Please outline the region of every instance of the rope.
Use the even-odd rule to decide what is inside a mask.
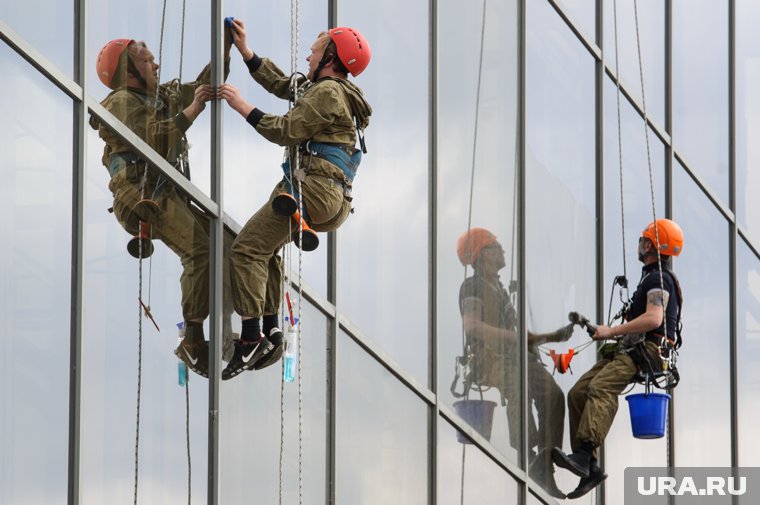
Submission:
[[[137,505],[138,489],[139,459],[140,412],[141,402],[141,375],[142,353],[142,339],[143,335],[142,328],[143,315],[142,298],[142,288],[143,270],[142,266],[143,254],[143,240],[141,231],[138,231],[138,331],[138,351],[136,403],[136,420],[134,460],[135,461],[134,480],[134,489],[133,504]],[[138,222],[138,228],[141,228],[141,222]]]
[[[191,505],[191,479],[192,469],[191,462],[190,429],[190,410],[189,387],[189,374],[188,372],[185,384],[185,395],[186,417],[185,421],[186,429],[186,442],[187,452],[188,474],[188,505]]]
[[[183,65],[184,45],[185,26],[186,8],[186,0],[183,0],[182,7],[181,37],[180,44],[180,53],[179,72],[178,79],[180,86],[182,82]]]
[[[663,320],[665,338],[667,338],[667,314],[664,296],[665,292],[660,250],[659,230],[656,224],[657,218],[656,212],[655,197],[649,138],[648,131],[646,105],[644,85],[643,66],[641,52],[638,12],[638,1],[634,0],[634,8],[638,59],[642,100],[643,119],[647,151],[647,156],[652,213],[656,240],[655,249],[656,249],[661,291],[663,298],[663,311],[664,315]]]
[[[625,237],[624,187],[624,177],[622,147],[621,109],[620,104],[621,87],[619,65],[618,36],[617,11],[617,0],[614,0],[613,4],[614,20],[615,54],[616,84],[617,91],[616,95],[617,115],[617,129],[619,160],[619,175],[621,207],[621,226],[622,246],[623,268],[623,275],[627,280],[627,262],[626,257],[627,251]]]
[[[166,0],[163,0],[162,15],[160,34],[159,51],[159,62],[155,100],[157,106],[159,102],[159,94],[161,78],[162,56],[164,33],[165,22],[166,14],[166,7],[167,3]]]

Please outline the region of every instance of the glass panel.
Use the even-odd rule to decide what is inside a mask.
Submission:
[[[74,0],[29,0],[24,2],[9,1],[0,3],[0,19],[7,24],[66,75],[73,78],[74,13]]]
[[[738,409],[739,466],[760,466],[760,440],[756,428],[756,420],[760,418],[760,326],[760,261],[740,239],[737,257],[737,346]]]
[[[632,296],[639,281],[641,264],[637,259],[638,239],[647,223],[652,222],[652,197],[649,183],[646,141],[642,118],[621,96],[621,131],[623,159],[623,193],[624,213],[621,218],[620,162],[617,123],[616,88],[612,80],[606,80],[604,92],[605,100],[604,174],[605,194],[604,232],[605,242],[604,256],[605,264],[604,289],[604,304],[612,302],[611,314],[615,314],[621,307],[621,294],[617,286],[611,294],[614,276],[626,274],[630,290],[623,297]],[[618,411],[605,442],[605,470],[609,477],[605,482],[606,495],[610,503],[614,503],[623,495],[624,469],[630,466],[667,466],[667,447],[665,438],[641,443],[632,438],[627,402],[621,396]],[[657,214],[662,217],[664,210],[664,147],[650,130],[649,138]],[[625,231],[621,233],[623,216],[625,220]],[[611,307],[605,306],[605,317]],[[625,252],[623,248],[623,237],[625,241]]]
[[[561,353],[589,342],[587,334],[579,329],[573,334],[561,330],[568,328],[568,311],[577,311],[592,318],[595,313],[595,222],[594,61],[554,12],[547,2],[529,2],[528,9],[526,131],[526,285],[528,307],[527,320],[530,347],[528,374],[531,418],[529,427],[533,479],[552,488],[550,448],[563,445],[569,451],[569,441],[563,444],[565,421],[565,394],[578,378],[568,373],[551,375],[552,361],[547,355],[551,349]],[[586,371],[596,360],[592,349],[573,359],[572,368],[578,372]],[[562,490],[574,489],[578,480],[568,472],[562,471],[556,473],[557,483]]]
[[[737,0],[736,5],[736,109],[736,213],[739,224],[744,227],[754,244],[760,244],[760,201],[756,198],[757,189],[760,185],[760,171],[755,169],[760,161],[760,152],[755,141],[760,133],[760,33],[756,29],[760,20],[760,3],[752,0]]]
[[[0,95],[0,135],[4,140],[0,155],[4,183],[0,192],[0,231],[4,239],[0,242],[0,318],[3,334],[0,355],[4,368],[0,396],[0,448],[0,503],[66,503],[68,458],[69,346],[71,274],[72,102],[6,46],[0,42],[0,66],[5,74],[5,92]]]
[[[727,3],[708,0],[674,0],[673,5],[673,124],[674,146],[678,153],[684,156],[690,166],[724,202],[728,202],[728,101],[727,78],[728,66]]]
[[[184,41],[182,2],[167,2],[165,16],[162,16],[162,3],[148,0],[137,0],[129,2],[104,1],[87,3],[88,37],[87,62],[89,93],[98,99],[113,114],[168,161],[192,180],[199,188],[208,193],[210,185],[210,106],[206,106],[204,112],[191,105],[197,85],[210,79],[205,67],[210,61],[210,35],[209,10],[189,7],[184,18]],[[118,163],[118,158],[128,161],[133,157],[130,149],[117,139],[104,133],[111,148],[111,156],[104,158],[104,164]],[[135,65],[133,71],[129,71],[129,58],[117,59],[125,49],[124,44],[113,43],[101,54],[108,42],[125,37],[138,41],[126,51]],[[181,88],[168,84],[175,78],[184,84]],[[158,103],[156,99],[156,84],[161,82]],[[129,86],[129,90],[110,91],[121,86]],[[110,83],[111,90],[102,80]],[[98,75],[98,68],[105,73]]]
[[[428,422],[429,410],[423,402],[369,356],[345,334],[341,333],[338,349],[337,377],[336,464],[336,504],[360,504],[369,505],[395,503],[412,505],[428,502]]]
[[[591,41],[595,40],[596,27],[595,0],[559,0],[557,3],[561,4],[573,21],[585,34]]]
[[[729,324],[730,312],[728,226],[725,220],[678,164],[674,172],[674,219],[684,230],[684,253],[673,262],[682,287],[684,300],[683,316],[684,340],[678,364],[681,382],[675,393],[675,415],[678,422],[675,437],[676,466],[731,466],[730,428],[731,424],[729,342]]]
[[[280,437],[284,445],[283,462],[282,503],[292,503],[298,500],[298,445],[299,441],[298,380],[284,384],[283,396],[284,410],[280,409],[283,366],[278,362],[269,367],[252,373],[244,373],[222,384],[222,392],[220,438],[221,503],[238,504],[251,503],[250,489],[256,489],[257,500],[263,503],[277,503],[279,492],[279,479]],[[326,425],[326,372],[327,324],[323,314],[304,301],[302,305],[302,346],[300,355],[302,380],[302,459],[303,493],[319,503],[325,495]],[[280,430],[281,412],[284,417],[284,433]],[[240,486],[240,482],[248,482],[250,487]]]
[[[630,93],[641,103],[641,88],[634,5],[638,7],[639,38],[641,45],[641,57],[643,68],[647,114],[657,122],[660,127],[665,127],[664,107],[665,93],[665,79],[664,44],[665,30],[664,26],[665,4],[659,0],[642,0],[637,2],[617,1],[618,63],[622,82]],[[606,62],[613,70],[616,68],[614,0],[604,0],[605,27],[604,56]],[[627,100],[621,96],[621,103]]]
[[[520,422],[519,368],[500,369],[499,376],[510,379],[491,383],[482,376],[483,368],[500,361],[519,362],[517,339],[517,319],[514,315],[515,301],[510,299],[508,307],[498,301],[506,301],[501,290],[488,287],[516,287],[510,281],[516,279],[516,224],[515,207],[517,100],[517,23],[507,26],[495,20],[517,20],[517,2],[487,3],[486,25],[482,24],[482,7],[463,10],[458,2],[450,0],[438,5],[439,33],[448,34],[463,31],[478,35],[470,37],[441,37],[439,41],[440,61],[439,67],[438,144],[438,246],[437,299],[439,366],[438,388],[447,404],[453,405],[457,398],[450,391],[458,357],[470,355],[468,369],[462,369],[455,385],[457,394],[463,393],[462,381],[474,383],[469,397],[474,400],[481,396],[474,390],[491,385],[509,389],[511,418],[509,423],[497,388],[484,392],[482,398],[500,404],[494,413],[494,429],[491,435],[491,442],[512,461],[516,462]],[[496,254],[503,280],[499,281],[498,272],[489,271],[488,280],[483,282],[484,260],[473,257],[481,245],[497,245],[490,239],[481,244],[478,237],[491,237],[495,235],[504,252],[483,250],[483,257]],[[484,332],[499,331],[500,341],[486,348]],[[483,32],[483,66],[479,66],[481,42]],[[462,237],[462,260],[457,253],[459,237]],[[490,360],[488,350],[495,351],[500,357]],[[480,95],[478,104],[478,82],[480,78]]]
[[[239,223],[244,224],[262,206],[268,206],[271,192],[283,176],[282,165],[285,153],[284,148],[269,142],[255,130],[234,110],[222,102],[224,108],[223,117],[224,138],[223,149],[224,169],[225,211]],[[262,57],[270,58],[289,76],[291,72],[291,47],[289,30],[283,28],[290,24],[290,5],[280,2],[269,2],[259,5],[240,0],[225,3],[226,12],[245,23],[249,47]],[[264,112],[279,115],[286,114],[289,102],[266,92],[250,75],[249,70],[238,50],[232,47],[230,76],[227,81],[238,87],[243,97]],[[301,10],[299,26],[298,71],[308,73],[308,64],[304,59],[310,55],[309,49],[317,34],[327,26],[327,13],[324,2],[312,0],[300,2]],[[302,255],[302,272],[306,283],[315,288],[321,296],[327,298],[327,234],[319,233],[320,245],[316,250]],[[296,260],[298,250],[294,248],[292,254]]]
[[[425,21],[429,18],[429,2],[424,0],[390,0],[381,2],[341,1],[338,22],[356,26],[368,39],[375,57],[367,69],[355,82],[361,87],[375,112],[367,130],[367,153],[354,185],[354,205],[356,210],[338,234],[340,266],[338,303],[341,310],[400,364],[424,384],[428,384],[429,338],[427,313],[429,301],[428,211],[429,147],[429,73],[430,35]],[[404,56],[396,58],[381,57],[390,54]],[[398,86],[403,74],[403,92]]]
[[[182,501],[187,498],[188,478],[185,390],[178,385],[178,358],[174,354],[178,334],[177,323],[196,318],[203,319],[208,312],[208,221],[188,207],[184,199],[173,189],[167,189],[160,197],[161,211],[151,231],[153,254],[142,262],[142,282],[140,264],[128,251],[128,244],[132,243],[130,210],[139,193],[138,185],[127,178],[125,168],[112,178],[101,162],[103,143],[91,129],[87,141],[88,148],[85,223],[85,319],[83,324],[82,377],[82,502],[96,504],[112,501],[118,495],[124,504],[132,497],[134,482],[138,383],[140,383],[139,497],[158,502]],[[207,381],[192,372],[189,378],[189,414],[193,501],[204,501],[206,496],[207,430]],[[203,366],[206,347],[200,341],[204,338],[196,332],[193,346],[187,347],[191,359]],[[148,306],[157,326],[147,317],[140,318],[139,293],[142,287],[142,301]],[[142,340],[142,356],[138,357],[138,345]],[[149,250],[146,239],[143,251]],[[186,266],[183,272],[180,255]]]
[[[473,505],[491,503],[518,503],[518,486],[513,478],[474,445],[459,443],[459,438],[462,434],[442,418],[438,418],[438,505]]]

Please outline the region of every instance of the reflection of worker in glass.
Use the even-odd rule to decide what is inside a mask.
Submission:
[[[182,306],[186,335],[175,352],[194,372],[208,377],[208,344],[204,337],[202,324],[209,312],[209,220],[196,209],[156,170],[146,165],[132,148],[93,116],[89,122],[106,144],[102,160],[111,175],[109,187],[114,196],[113,212],[121,226],[132,235],[145,234],[139,223],[149,223],[151,236],[161,240],[179,256],[184,270],[181,276]],[[96,65],[99,79],[113,91],[101,102],[103,106],[189,179],[188,146],[185,133],[213,96],[210,84],[210,66],[206,66],[194,82],[181,83],[176,80],[162,85],[157,82],[159,65],[144,42],[127,39],[116,39],[107,43],[100,51]],[[149,256],[151,246],[145,239],[139,257]]]
[[[291,218],[298,209],[295,196],[300,187],[292,181],[300,179],[304,219],[314,231],[331,231],[337,229],[349,216],[351,209],[351,186],[362,152],[356,148],[358,132],[368,125],[371,109],[359,88],[348,80],[348,74],[358,76],[370,62],[370,48],[363,36],[352,28],[335,28],[319,35],[310,49],[308,79],[298,78],[299,97],[289,112],[282,116],[265,113],[243,98],[237,88],[229,84],[221,86],[219,95],[261,135],[269,141],[289,148],[290,158],[285,166],[286,178],[276,186],[269,200],[247,222],[232,246],[231,275],[236,311],[242,318],[241,338],[236,344],[235,353],[221,377],[228,380],[246,370],[259,369],[272,364],[281,355],[282,337],[277,316],[281,301],[282,263],[278,251],[291,238],[291,229],[299,226]],[[239,19],[229,20],[234,42],[253,78],[269,92],[283,99],[291,98],[291,80],[270,60],[256,55],[247,43],[245,26]],[[300,161],[298,173],[290,165],[297,157]]]
[[[578,487],[567,496],[575,499],[584,495],[608,477],[597,464],[596,450],[603,442],[613,422],[618,406],[618,397],[631,382],[639,369],[662,371],[660,347],[666,324],[668,341],[676,342],[679,310],[681,299],[679,283],[670,269],[671,257],[679,255],[683,246],[683,232],[676,223],[667,219],[657,219],[657,236],[654,223],[650,223],[640,237],[638,247],[639,260],[643,263],[642,277],[634,294],[624,323],[614,327],[598,326],[594,340],[615,339],[618,343],[614,354],[600,361],[578,380],[568,394],[571,442],[573,453],[567,456],[558,445],[552,452],[556,464],[573,472],[581,478]],[[659,255],[662,259],[658,263],[657,237],[661,245]],[[667,303],[673,298],[679,303]]]
[[[497,388],[506,402],[510,445],[519,449],[520,419],[520,367],[517,313],[508,292],[500,280],[498,272],[505,267],[504,250],[493,234],[482,228],[472,228],[459,237],[457,248],[459,259],[465,265],[472,265],[474,272],[461,286],[459,298],[465,333],[472,358],[470,382],[477,385]],[[574,325],[570,324],[554,332],[545,334],[528,333],[528,346],[529,410],[536,409],[538,415],[537,424],[531,415],[528,429],[531,462],[530,475],[554,497],[564,498],[564,494],[556,487],[550,449],[563,440],[564,414],[564,395],[541,361],[536,347],[542,343],[565,341],[572,335]]]

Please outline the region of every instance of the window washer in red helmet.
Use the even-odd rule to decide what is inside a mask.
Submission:
[[[106,143],[101,161],[111,176],[109,187],[114,197],[113,212],[121,226],[132,235],[137,235],[139,222],[150,223],[152,236],[162,241],[179,256],[183,269],[180,280],[185,336],[175,352],[195,373],[208,377],[208,343],[204,338],[202,323],[209,313],[209,222],[204,216],[191,210],[186,199],[153,168],[149,167],[144,182],[146,164],[131,146],[93,116],[89,123]],[[97,76],[111,91],[101,103],[105,108],[172,165],[189,177],[186,132],[213,96],[210,84],[210,65],[205,66],[194,82],[181,83],[176,80],[162,84],[157,81],[159,64],[145,42],[128,39],[115,39],[103,45],[96,62]],[[225,75],[229,72],[229,43],[225,51],[227,61]],[[227,316],[225,323],[227,336],[231,333]]]
[[[233,41],[255,81],[271,93],[283,99],[295,100],[295,105],[284,115],[268,114],[246,101],[235,86],[227,84],[220,87],[219,95],[268,141],[289,148],[289,160],[282,166],[286,176],[275,188],[269,200],[250,218],[232,245],[231,274],[235,310],[243,319],[241,338],[237,343],[235,354],[222,374],[223,379],[229,379],[246,370],[259,369],[274,363],[281,356],[282,336],[277,315],[281,300],[282,264],[278,251],[291,237],[291,217],[298,209],[298,179],[303,203],[303,218],[312,231],[331,231],[337,229],[351,213],[351,188],[364,148],[362,131],[368,126],[371,109],[361,89],[348,80],[348,73],[355,77],[362,73],[369,63],[371,54],[368,42],[358,30],[348,27],[334,28],[318,35],[306,59],[309,64],[307,76],[298,76],[298,98],[292,96],[291,80],[273,62],[254,53],[248,46],[246,27],[240,19],[228,19]],[[300,173],[291,173],[291,165],[298,156]],[[304,239],[303,249],[308,250]],[[356,148],[358,139],[361,149]]]

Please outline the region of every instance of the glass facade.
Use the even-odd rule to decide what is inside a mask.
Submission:
[[[586,331],[567,318],[572,311],[604,324],[622,303],[612,278],[625,273],[632,293],[639,279],[638,238],[652,216],[673,218],[685,231],[685,250],[673,263],[683,291],[683,343],[678,364],[682,382],[673,392],[671,428],[662,439],[643,441],[633,438],[623,396],[599,454],[608,479],[573,504],[621,504],[626,466],[758,466],[758,346],[760,331],[760,245],[755,138],[758,9],[754,1],[485,0],[464,8],[456,0],[363,2],[355,0],[301,1],[297,24],[287,4],[253,5],[237,0],[200,7],[183,3],[36,0],[0,6],[0,64],[8,82],[0,100],[0,166],[3,170],[0,314],[5,334],[0,351],[0,503],[26,504],[175,503],[243,504],[255,497],[263,503],[306,501],[329,504],[558,504],[578,478],[551,463],[551,448],[572,449],[572,387],[599,359]],[[285,115],[290,106],[257,84],[234,46],[226,69],[224,16],[245,22],[249,47],[284,70],[307,73],[310,48],[320,32],[334,26],[355,26],[372,44],[373,62],[355,82],[373,108],[365,155],[353,187],[353,212],[340,230],[320,234],[320,246],[313,253],[285,244],[282,288],[300,321],[300,349],[294,382],[282,381],[286,362],[221,380],[243,326],[235,310],[241,279],[230,275],[233,240],[281,179],[285,149],[266,140],[222,100],[193,106],[197,85],[225,80],[265,114]],[[198,334],[212,342],[211,379],[187,371],[174,353]],[[107,42],[123,37],[139,41],[128,49],[132,64],[154,69],[149,76],[117,59],[109,70]],[[555,357],[574,351],[569,370],[556,369]],[[120,78],[132,89],[132,102],[118,93]],[[148,78],[167,85],[155,95]],[[288,313],[283,295],[280,324]]]

